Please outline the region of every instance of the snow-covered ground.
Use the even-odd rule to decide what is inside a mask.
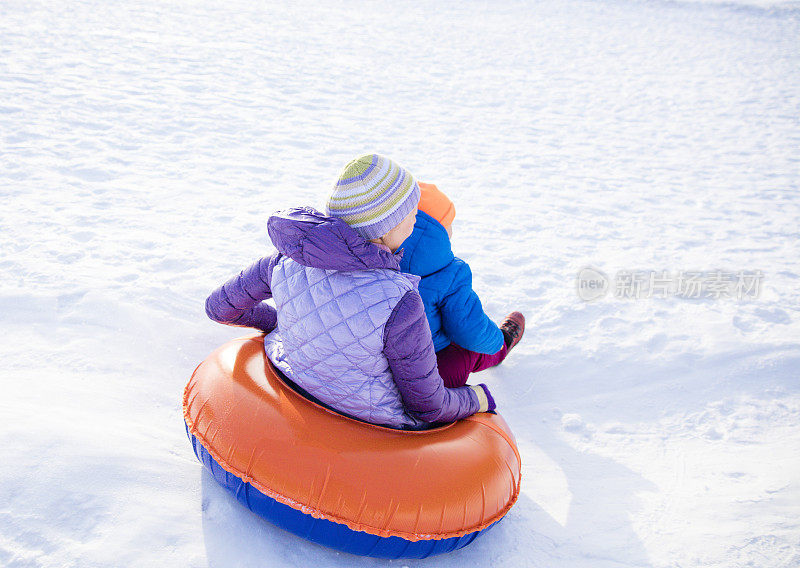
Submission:
[[[559,1],[336,2],[5,0],[0,3],[0,355],[0,565],[8,567],[177,566],[249,566],[762,567],[800,567],[800,4],[783,2]],[[524,462],[522,496],[502,524],[462,551],[422,561],[379,561],[338,553],[287,534],[243,509],[202,471],[184,434],[180,407],[181,389],[196,364],[215,347],[243,331],[212,324],[202,312],[208,291],[270,248],[264,225],[269,212],[291,205],[318,204],[345,161],[367,150],[385,153],[451,195],[457,207],[453,249],[472,265],[476,288],[494,319],[518,308],[528,316],[527,336],[503,366],[483,373],[517,438]],[[665,270],[676,281],[681,271],[762,273],[758,297],[625,297],[614,276]],[[603,299],[584,303],[576,293],[576,275],[586,265],[608,274],[613,288]]]

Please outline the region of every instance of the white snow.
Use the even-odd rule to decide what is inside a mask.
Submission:
[[[727,567],[800,567],[800,6],[797,2],[555,1],[329,2],[8,0],[0,3],[0,311],[4,340],[0,346],[0,565],[8,567],[132,566]],[[207,321],[202,304],[212,288],[270,249],[264,226],[271,211],[293,205],[318,205],[344,162],[365,151],[383,152],[450,195],[457,207],[453,247],[473,268],[475,287],[494,319],[518,308],[529,318],[525,338],[502,366],[475,377],[488,384],[516,435],[524,463],[522,496],[502,524],[462,551],[422,561],[364,559],[326,549],[279,530],[241,507],[201,469],[184,434],[180,406],[182,387],[196,364],[221,343],[243,332]],[[763,271],[759,298],[578,299],[574,278],[587,265],[612,276],[619,271]]]

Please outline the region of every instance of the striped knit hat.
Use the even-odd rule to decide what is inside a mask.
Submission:
[[[346,165],[337,182],[326,204],[326,212],[329,216],[340,218],[366,239],[374,239],[383,236],[400,223],[418,204],[420,197],[420,188],[409,172],[388,158],[375,154],[360,156]]]

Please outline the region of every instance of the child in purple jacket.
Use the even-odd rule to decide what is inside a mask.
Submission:
[[[408,172],[384,156],[365,155],[347,164],[327,201],[326,215],[307,207],[278,212],[268,220],[268,232],[277,252],[261,259],[214,291],[206,301],[206,313],[217,322],[265,330],[265,352],[273,364],[306,393],[334,409],[367,422],[403,429],[422,429],[433,423],[454,421],[480,411],[494,411],[495,403],[485,384],[447,388],[439,374],[431,333],[417,286],[420,278],[401,272],[395,252],[412,231],[420,195],[419,187]],[[263,301],[272,298],[275,308]]]

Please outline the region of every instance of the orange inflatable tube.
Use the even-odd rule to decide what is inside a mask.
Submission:
[[[371,555],[389,557],[413,556],[420,557],[445,551],[435,547],[450,549],[465,545],[504,516],[519,497],[521,464],[513,435],[500,415],[483,413],[429,431],[401,431],[365,423],[339,414],[311,401],[292,389],[272,366],[264,354],[263,335],[230,341],[213,352],[195,371],[184,390],[183,410],[187,431],[197,454],[214,476],[250,508],[290,530],[298,523],[318,542],[363,555],[365,551],[337,546],[342,534],[354,531],[376,543]],[[300,519],[284,522],[251,505],[256,494],[270,510],[280,509],[282,516]],[[326,521],[324,527],[304,528],[315,520]],[[402,544],[405,552],[397,556]],[[331,531],[339,536],[323,535]]]

